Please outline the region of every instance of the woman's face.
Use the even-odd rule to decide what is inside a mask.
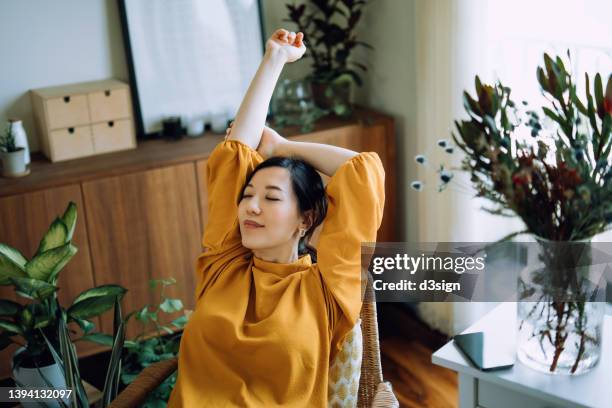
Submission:
[[[238,208],[239,223],[243,246],[253,250],[281,247],[284,246],[293,247],[297,245],[299,238],[299,229],[302,225],[302,219],[299,210],[296,196],[291,184],[289,171],[281,167],[267,167],[256,172],[245,189]],[[256,227],[249,225],[248,220],[262,225]]]

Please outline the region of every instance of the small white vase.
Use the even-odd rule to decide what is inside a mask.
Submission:
[[[25,150],[25,165],[29,164],[31,160],[29,146],[27,136],[21,120],[17,119],[9,119],[9,124],[10,125],[15,138],[15,147],[23,147]]]
[[[11,359],[11,368],[13,377],[18,388],[20,383],[24,387],[66,389],[66,382],[60,367],[56,363],[49,365],[40,367],[40,371],[36,368],[29,368],[21,367],[17,369],[13,366],[13,359]],[[46,400],[43,406],[50,407],[60,407],[59,402],[52,400]],[[40,407],[39,402],[28,402],[22,401],[21,404],[24,407]],[[21,347],[15,351],[14,356],[25,351],[25,347]],[[49,382],[54,387],[49,387],[41,375],[41,372]],[[63,401],[69,405],[69,399],[64,397]]]
[[[12,152],[0,151],[0,159],[2,163],[2,175],[5,177],[18,177],[27,175],[29,172],[26,166],[25,159],[25,149],[22,147],[17,150],[18,151]]]

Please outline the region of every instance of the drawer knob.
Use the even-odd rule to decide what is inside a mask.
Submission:
[[[68,127],[68,132],[71,134],[73,134],[75,130],[74,127],[70,127],[69,129]]]
[[[108,124],[109,127],[113,127],[114,125],[114,121],[109,121]]]
[[[63,99],[65,103],[69,103],[70,101],[70,96],[65,96]]]
[[[111,95],[111,91],[109,90],[105,90],[104,94],[106,95],[104,96],[108,96],[107,97]]]

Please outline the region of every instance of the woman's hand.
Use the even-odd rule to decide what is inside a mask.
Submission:
[[[266,53],[281,55],[285,62],[293,62],[299,60],[304,55],[306,48],[303,41],[303,33],[299,32],[297,34],[284,29],[278,29],[273,34],[266,42]]]
[[[259,145],[256,150],[264,159],[277,155],[279,155],[281,145],[287,142],[287,140],[271,128],[265,125],[262,134]],[[232,121],[229,126],[226,130],[226,134],[225,139],[227,140],[231,133],[231,129],[233,125]]]

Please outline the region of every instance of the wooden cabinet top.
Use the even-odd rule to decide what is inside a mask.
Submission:
[[[43,98],[54,98],[77,94],[82,94],[104,90],[109,90],[121,88],[127,88],[128,84],[122,81],[111,79],[106,80],[92,81],[71,84],[61,85],[43,88],[33,89],[32,93],[36,94]]]
[[[137,149],[87,157],[63,162],[52,163],[39,153],[34,153],[30,164],[31,174],[25,177],[13,179],[7,178],[0,178],[0,197],[13,195],[105,177],[113,176],[165,166],[190,161],[194,161],[207,158],[216,145],[223,139],[223,135],[208,132],[202,136],[193,138],[185,137],[177,141],[171,141],[162,139],[139,141]],[[295,126],[279,129],[279,133],[287,137],[313,135],[318,132],[348,126],[354,126],[361,125],[366,126],[383,123],[389,123],[393,119],[389,116],[366,108],[356,108],[353,116],[349,119],[340,119],[335,117],[323,118],[317,122],[312,132],[304,134]]]

